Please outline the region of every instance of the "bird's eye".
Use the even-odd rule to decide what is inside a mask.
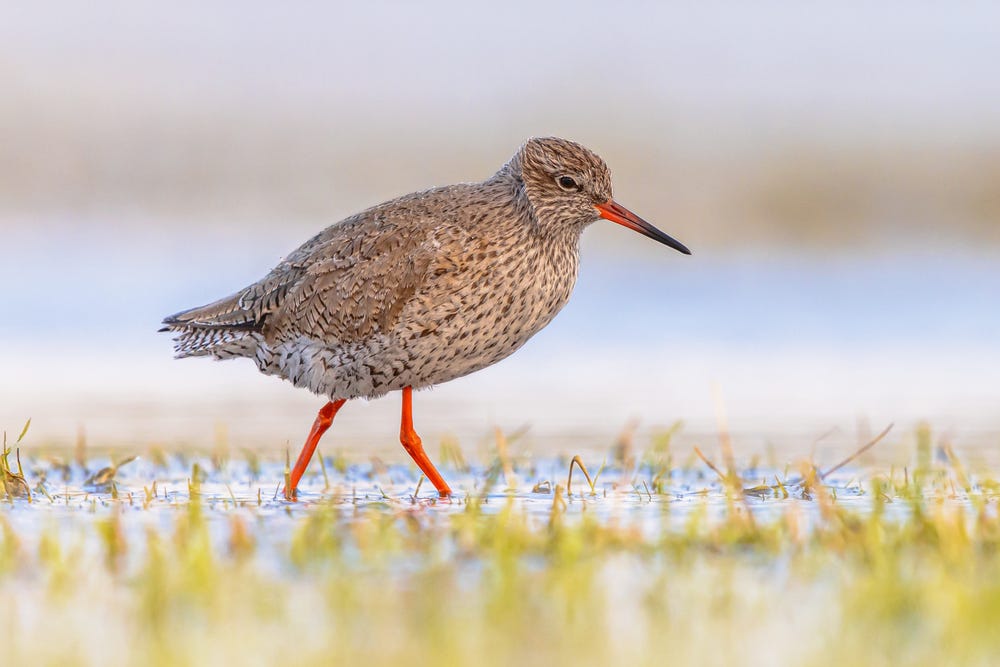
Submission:
[[[580,189],[579,185],[575,179],[569,176],[563,176],[557,177],[557,182],[560,187],[564,190],[569,191],[576,191]]]

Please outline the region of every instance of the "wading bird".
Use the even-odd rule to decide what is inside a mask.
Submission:
[[[174,332],[176,357],[252,358],[263,373],[283,378],[330,400],[319,412],[285,488],[285,496],[292,500],[319,440],[347,399],[375,398],[396,390],[402,390],[401,444],[443,498],[452,492],[424,451],[412,422],[412,392],[478,371],[510,355],[547,324],[568,301],[577,276],[581,231],[599,218],[608,219],[689,255],[689,249],[613,200],[610,170],[600,157],[577,143],[557,138],[535,138],[527,141],[496,174],[481,182],[446,186],[411,194],[380,204],[328,227],[285,258],[261,280],[221,300],[166,317],[162,331]]]

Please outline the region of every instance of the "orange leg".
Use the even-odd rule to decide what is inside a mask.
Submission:
[[[400,435],[400,440],[404,448],[424,474],[433,484],[441,497],[447,497],[451,495],[451,489],[441,476],[423,449],[421,439],[413,428],[412,417],[412,387],[408,386],[403,389],[402,411]]]
[[[291,473],[289,482],[285,490],[285,498],[289,500],[295,500],[297,486],[311,459],[321,437],[331,425],[336,414],[346,401],[346,399],[341,399],[329,402],[320,410],[299,456]]]

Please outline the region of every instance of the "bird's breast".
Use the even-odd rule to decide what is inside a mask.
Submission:
[[[428,384],[443,382],[484,368],[510,355],[552,320],[568,301],[577,277],[578,251],[576,245],[533,242],[529,241],[496,245],[474,243],[463,247],[463,252],[444,259],[430,278],[420,306],[409,313],[403,335],[414,363],[422,368]]]

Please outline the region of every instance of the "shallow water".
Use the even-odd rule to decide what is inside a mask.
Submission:
[[[99,533],[88,529],[115,515],[121,516],[126,541],[140,541],[147,528],[166,530],[196,502],[206,513],[215,546],[224,552],[233,513],[253,518],[260,545],[261,566],[280,569],[279,552],[287,547],[296,526],[309,512],[333,510],[343,521],[370,520],[372,512],[437,520],[467,511],[471,501],[487,514],[514,510],[527,516],[537,528],[547,525],[555,511],[570,522],[586,517],[603,524],[628,525],[652,539],[664,531],[679,531],[696,515],[698,521],[718,522],[735,506],[720,477],[701,462],[673,468],[673,456],[649,454],[627,466],[613,463],[609,452],[587,451],[580,456],[594,483],[592,489],[580,467],[575,468],[569,488],[570,457],[515,457],[507,473],[498,457],[490,463],[440,467],[455,494],[443,500],[409,462],[348,462],[338,456],[324,456],[325,471],[317,458],[300,482],[298,500],[290,503],[283,498],[284,461],[247,454],[233,459],[156,451],[111,471],[112,458],[88,458],[85,469],[57,455],[38,458],[21,453],[32,498],[10,499],[3,512],[22,541],[33,542],[52,529],[69,539],[87,535],[88,550],[99,550]],[[740,470],[741,484],[747,490],[737,504],[762,521],[775,521],[794,505],[806,526],[817,518],[822,506],[813,501],[816,493],[803,486],[797,466],[772,467],[756,464]],[[870,507],[873,469],[847,467],[823,479],[824,491],[846,508],[863,511]],[[902,502],[888,510],[905,519],[910,508]],[[952,497],[950,503],[965,503],[961,496]]]

